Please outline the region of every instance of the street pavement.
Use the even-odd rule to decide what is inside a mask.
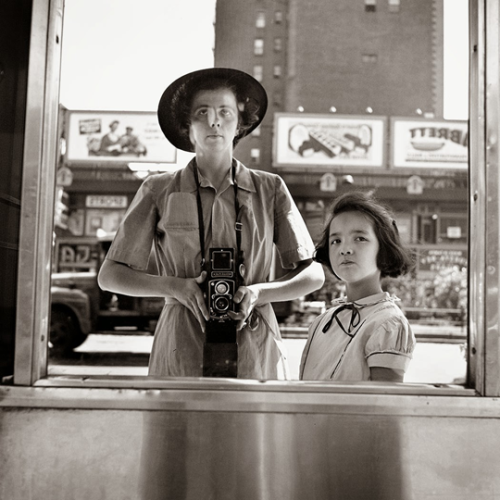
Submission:
[[[49,375],[147,375],[147,364],[153,341],[153,337],[149,335],[91,334],[81,346],[75,350],[75,356],[69,359],[51,359],[49,363]],[[467,366],[463,350],[463,344],[449,341],[438,342],[436,338],[430,341],[422,340],[418,342],[409,368],[405,377],[405,382],[441,384],[464,384]],[[288,358],[292,379],[298,379],[300,360],[306,340],[302,338],[285,338],[284,342],[288,352]]]

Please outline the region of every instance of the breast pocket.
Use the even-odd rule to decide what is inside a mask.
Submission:
[[[201,259],[197,205],[195,195],[188,193],[171,193],[167,199],[164,213],[159,223],[159,243],[164,255],[163,262],[167,274],[182,277],[195,277],[200,273],[199,264]]]
[[[183,230],[198,230],[198,219],[196,199],[195,195],[188,193],[172,193],[169,196],[167,201],[163,224],[166,230],[172,229]]]

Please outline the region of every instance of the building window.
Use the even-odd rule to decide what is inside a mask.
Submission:
[[[281,66],[279,65],[275,65],[273,69],[273,74],[274,78],[280,78],[282,73]]]
[[[281,24],[283,21],[283,15],[282,11],[275,11],[274,14],[274,20],[275,24]]]
[[[378,58],[377,54],[371,53],[363,53],[362,56],[362,62],[365,63],[376,63]]]
[[[254,164],[260,164],[260,149],[258,148],[252,148],[250,152],[251,156],[251,163]]]
[[[280,52],[282,49],[282,38],[278,37],[274,39],[274,51],[276,52]]]
[[[365,0],[365,12],[375,12],[376,10],[376,0]]]
[[[264,40],[259,38],[254,40],[254,54],[257,55],[262,55],[264,51]]]
[[[388,8],[389,12],[399,12],[400,8],[400,0],[388,0]]]
[[[261,82],[263,77],[263,66],[261,65],[254,65],[253,70],[253,76],[257,81]]]
[[[280,92],[274,92],[273,97],[273,104],[276,106],[281,106],[282,104],[282,93]]]
[[[261,11],[259,11],[258,13],[257,11],[256,22],[256,27],[259,28],[264,28],[266,23],[265,18],[265,13]]]
[[[261,130],[260,126],[258,127],[251,132],[251,135],[255,137],[260,137],[261,135]]]

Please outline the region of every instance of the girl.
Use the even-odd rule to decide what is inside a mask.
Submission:
[[[411,270],[413,265],[411,254],[402,246],[396,224],[389,211],[368,195],[360,192],[350,192],[337,199],[325,227],[322,238],[316,248],[315,260],[325,265],[339,279],[345,283],[347,297],[334,301],[334,307],[317,318],[311,325],[301,361],[300,378],[304,380],[319,380],[356,381],[369,380],[402,382],[415,346],[415,339],[408,322],[401,310],[395,303],[399,299],[382,291],[381,279],[387,276],[396,277]]]
[[[190,73],[173,82],[162,95],[158,109],[159,124],[168,140],[178,148],[196,155],[182,170],[148,177],[139,190],[123,220],[99,274],[99,285],[105,290],[128,295],[165,297],[166,302],[156,328],[148,372],[155,376],[206,376],[204,359],[216,351],[223,356],[226,343],[233,349],[235,332],[237,336],[237,362],[232,351],[227,364],[231,369],[236,362],[238,378],[287,378],[286,361],[277,321],[270,302],[297,298],[321,287],[325,278],[321,266],[313,261],[314,247],[304,222],[284,182],[275,174],[248,169],[233,157],[233,149],[239,141],[257,127],[264,117],[267,106],[266,92],[259,82],[244,72],[227,68],[211,68]],[[234,294],[233,302],[238,305],[237,310],[227,312],[231,320],[214,326],[201,285],[205,285],[213,248],[234,249],[235,271],[241,284]],[[275,244],[280,254],[282,266],[290,270],[286,275],[273,282],[268,281]],[[159,263],[160,276],[145,274],[152,245]],[[205,341],[207,335],[219,335],[231,337],[217,346]],[[222,357],[222,373],[226,359]]]

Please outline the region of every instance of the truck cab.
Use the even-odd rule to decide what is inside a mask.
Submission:
[[[148,331],[152,334],[164,304],[164,299],[160,297],[131,297],[100,290],[97,281],[97,275],[112,241],[112,237],[96,238],[58,238],[55,247],[55,254],[51,285],[51,312],[50,345],[52,354],[68,354],[85,341],[89,333],[99,333],[126,330]],[[152,253],[148,273],[156,274],[156,264]]]

